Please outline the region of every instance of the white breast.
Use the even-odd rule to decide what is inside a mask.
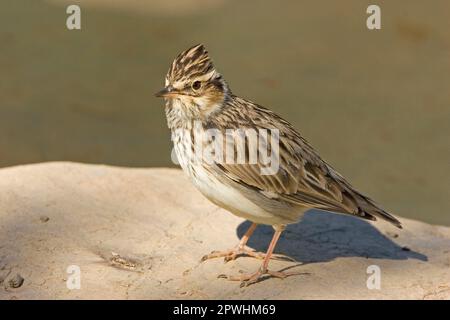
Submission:
[[[271,214],[267,212],[245,197],[236,189],[231,186],[221,182],[216,177],[206,170],[200,161],[196,160],[192,146],[192,142],[189,130],[176,130],[172,132],[172,138],[176,155],[179,163],[183,170],[189,177],[192,182],[200,192],[215,204],[228,210],[234,214],[249,220],[256,222],[270,224],[278,223],[278,219]]]

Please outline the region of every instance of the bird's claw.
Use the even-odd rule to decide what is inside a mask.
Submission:
[[[264,253],[254,251],[254,250],[247,247],[242,248],[236,247],[238,248],[235,248],[223,251],[213,251],[209,254],[206,255],[201,258],[201,262],[203,262],[210,259],[222,257],[224,258],[224,262],[226,263],[230,261],[235,260],[240,257],[247,256],[256,258],[260,259],[264,259],[265,255]]]
[[[276,278],[283,279],[290,276],[304,274],[299,272],[292,272],[272,271],[267,269],[265,270],[260,269],[254,273],[250,274],[231,275],[221,274],[217,277],[233,281],[241,281],[240,288],[248,286],[269,278]]]
[[[240,257],[251,257],[262,260],[266,257],[266,254],[262,252],[258,252],[253,249],[246,247],[240,248],[235,248],[223,251],[213,251],[209,254],[205,255],[201,258],[200,263],[210,259],[222,257],[224,258],[224,262],[226,263],[230,261],[235,260]],[[278,254],[273,254],[270,259],[278,260],[291,261],[295,261],[295,259],[284,255]]]

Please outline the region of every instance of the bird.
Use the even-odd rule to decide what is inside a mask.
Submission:
[[[383,209],[370,198],[357,190],[339,173],[321,157],[305,138],[287,121],[269,109],[234,94],[221,74],[216,69],[204,45],[199,43],[177,55],[166,74],[164,88],[154,95],[165,99],[165,115],[178,162],[195,187],[211,202],[237,216],[253,222],[236,247],[222,251],[213,251],[203,257],[201,261],[221,257],[227,262],[242,256],[249,256],[262,259],[262,264],[255,272],[236,275],[219,275],[219,277],[241,282],[241,286],[248,286],[269,277],[284,278],[296,274],[292,272],[275,271],[268,268],[271,259],[284,257],[273,252],[277,242],[286,226],[298,222],[307,210],[314,209],[349,215],[373,221],[379,218],[389,222],[398,228],[402,228],[400,221]],[[266,253],[256,252],[246,245],[258,224],[273,226],[274,234]],[[267,154],[276,155],[276,170],[268,170]],[[262,152],[254,154],[254,144],[266,151],[266,157],[259,156]],[[257,140],[252,138],[257,133]],[[240,161],[235,160],[240,156]]]

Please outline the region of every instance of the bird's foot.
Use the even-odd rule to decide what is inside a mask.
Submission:
[[[266,254],[262,252],[258,252],[246,246],[244,247],[238,247],[231,249],[223,251],[213,251],[209,254],[202,257],[201,262],[211,259],[215,258],[224,257],[224,262],[226,263],[230,261],[235,260],[240,257],[251,257],[259,259],[264,259],[266,256]],[[278,254],[272,254],[271,259],[277,260],[294,261],[294,259],[284,255]]]
[[[225,279],[232,281],[241,281],[240,287],[245,287],[269,278],[278,278],[283,279],[290,276],[305,274],[300,272],[293,272],[273,271],[266,269],[265,271],[261,268],[256,272],[251,274],[229,275],[222,274],[217,277]]]
[[[240,257],[249,256],[249,257],[253,257],[259,259],[264,259],[265,255],[265,253],[259,252],[247,247],[236,247],[231,249],[222,251],[213,251],[209,254],[206,255],[202,257],[201,262],[205,261],[210,259],[223,257],[225,263],[236,259]]]

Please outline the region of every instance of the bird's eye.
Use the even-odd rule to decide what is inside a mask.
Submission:
[[[200,89],[201,85],[201,82],[199,81],[194,81],[192,84],[192,88],[193,90],[197,90]]]

